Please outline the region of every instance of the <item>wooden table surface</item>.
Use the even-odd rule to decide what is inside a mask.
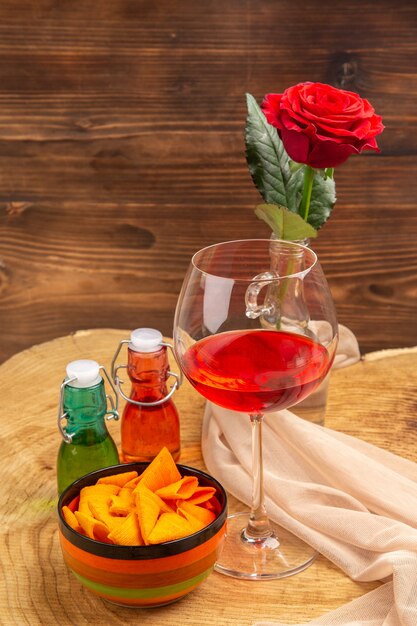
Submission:
[[[301,574],[279,581],[257,582],[236,580],[214,573],[195,591],[178,603],[158,609],[136,611],[107,604],[81,587],[65,566],[59,547],[56,512],[56,482],[55,461],[60,439],[56,424],[59,389],[68,361],[78,358],[94,358],[107,367],[120,339],[129,335],[126,330],[106,330],[84,331],[33,347],[13,357],[0,367],[0,561],[2,574],[0,580],[0,623],[6,626],[80,626],[86,624],[113,626],[138,623],[159,626],[248,626],[259,619],[274,619],[290,624],[307,621],[341,605],[376,587],[378,583],[354,583],[322,556],[313,565]],[[332,374],[326,424],[330,427],[354,435],[417,462],[417,422],[415,413],[417,380],[417,349],[405,352],[378,354],[355,365]],[[203,468],[200,450],[200,429],[204,400],[185,382],[174,398],[181,414],[182,436],[182,462]],[[109,430],[119,442],[119,425],[109,421]]]
[[[254,216],[254,206],[261,201],[246,167],[243,138],[246,113],[245,92],[252,93],[257,99],[305,80],[320,81],[354,91],[369,99],[387,126],[378,141],[382,154],[367,152],[336,168],[337,203],[332,215],[314,243],[331,286],[341,321],[356,333],[363,353],[378,349],[416,345],[417,181],[417,3],[410,0],[353,0],[344,3],[331,0],[157,0],[1,0],[0,5],[0,362],[27,347],[83,328],[121,325],[127,328],[154,326],[171,335],[174,307],[191,254],[205,245],[228,239],[269,236],[270,230]]]

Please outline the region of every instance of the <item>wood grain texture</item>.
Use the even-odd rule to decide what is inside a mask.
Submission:
[[[28,346],[81,328],[114,326],[114,320],[126,327],[153,325],[170,335],[177,294],[191,254],[202,246],[226,239],[270,235],[266,226],[255,218],[253,208],[260,200],[248,173],[244,156],[245,91],[258,97],[304,80],[318,80],[356,91],[369,98],[387,127],[379,141],[382,152],[351,159],[336,171],[338,203],[330,220],[314,243],[333,291],[341,321],[356,332],[363,352],[381,348],[414,345],[417,341],[416,271],[417,261],[417,119],[415,109],[417,90],[417,5],[406,0],[390,1],[355,0],[348,3],[312,0],[308,3],[285,0],[233,0],[196,2],[192,0],[79,0],[69,3],[52,0],[3,0],[0,4],[0,361]]]
[[[14,356],[0,367],[0,467],[2,486],[0,497],[0,623],[9,626],[87,625],[112,626],[137,623],[162,626],[185,624],[189,626],[249,626],[256,620],[274,619],[289,624],[307,621],[358,597],[376,587],[378,583],[354,583],[322,556],[302,574],[278,581],[256,582],[235,580],[215,573],[199,588],[180,602],[160,609],[135,611],[107,604],[83,589],[64,564],[59,545],[56,512],[56,456],[60,442],[56,421],[59,388],[68,361],[94,354],[100,363],[108,367],[115,348],[128,331],[101,329],[79,333],[36,346]],[[367,360],[332,374],[326,425],[358,437],[417,462],[417,432],[415,416],[417,373],[417,350],[411,353],[387,354],[377,360]],[[185,381],[174,397],[181,416],[182,462],[204,469],[200,449],[200,432],[204,401]],[[119,445],[120,440],[118,423],[109,422],[109,429]],[[22,371],[30,372],[22,394]],[[233,500],[232,511],[239,505]]]

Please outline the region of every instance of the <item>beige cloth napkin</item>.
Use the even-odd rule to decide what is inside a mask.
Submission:
[[[312,621],[309,625],[326,626],[417,626],[417,464],[355,438],[305,421],[287,410],[274,414],[267,414],[264,421],[264,475],[267,511],[272,519],[306,541],[356,581],[388,580],[379,588],[340,608]],[[203,455],[208,470],[238,499],[249,505],[251,496],[251,426],[247,415],[223,409],[208,402],[204,418],[202,442]],[[359,359],[356,341],[350,331],[342,328],[336,368]],[[259,622],[254,626],[278,626],[270,622]]]

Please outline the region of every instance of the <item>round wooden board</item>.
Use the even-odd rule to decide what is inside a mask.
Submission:
[[[60,439],[56,424],[59,389],[68,362],[77,358],[94,358],[109,369],[112,356],[120,340],[129,336],[126,330],[92,330],[83,331],[36,346],[14,356],[0,367],[1,412],[0,416],[1,502],[0,515],[1,543],[0,624],[15,625],[76,626],[93,623],[97,626],[109,626],[135,623],[175,626],[179,623],[191,626],[214,624],[248,626],[257,620],[273,619],[290,624],[307,621],[341,605],[376,587],[378,583],[357,584],[321,556],[306,572],[281,581],[259,582],[239,581],[214,573],[202,586],[178,603],[159,609],[137,611],[107,604],[81,587],[65,566],[59,547],[56,513],[56,483],[55,462]],[[415,415],[417,352],[413,350],[397,353],[388,353],[366,359],[356,365],[333,373],[326,422],[328,426],[362,438],[413,460],[417,460],[417,420]],[[185,382],[174,398],[181,414],[182,463],[204,468],[200,448],[200,431],[204,400]],[[109,422],[109,430],[119,444],[119,424]],[[125,362],[123,351],[119,362]]]

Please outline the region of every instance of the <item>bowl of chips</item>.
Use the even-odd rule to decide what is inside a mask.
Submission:
[[[65,562],[80,583],[92,592],[106,600],[124,606],[146,608],[165,605],[180,599],[201,584],[211,572],[221,550],[226,531],[227,503],[226,493],[219,482],[202,471],[175,463],[165,447],[151,463],[136,463],[122,464],[91,472],[71,484],[60,496],[58,506],[60,544]]]

